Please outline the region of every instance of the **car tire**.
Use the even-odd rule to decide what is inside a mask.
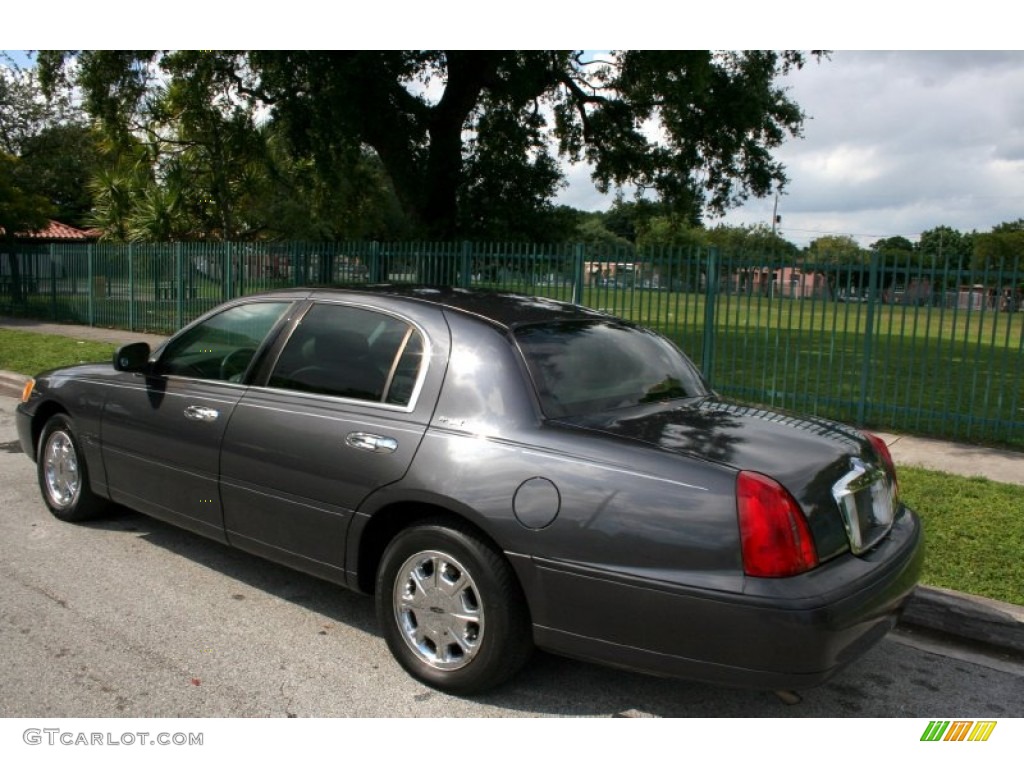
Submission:
[[[426,521],[399,532],[385,550],[377,575],[376,598],[378,617],[391,652],[408,673],[425,684],[449,693],[467,695],[490,689],[514,675],[525,663],[533,647],[531,628],[525,600],[513,570],[503,555],[471,529],[446,520]]]
[[[79,522],[95,518],[103,512],[107,502],[93,493],[90,486],[88,470],[72,420],[65,415],[59,414],[50,418],[45,424],[38,443],[37,466],[37,475],[44,502],[55,517],[68,522]]]

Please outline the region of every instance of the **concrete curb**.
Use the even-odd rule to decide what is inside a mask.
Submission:
[[[1011,604],[940,588],[919,585],[905,607],[900,624],[931,630],[959,639],[979,642],[1002,650],[1024,654],[1024,608]]]
[[[5,371],[0,371],[0,395],[4,395],[21,399],[23,388],[25,383],[30,377],[17,373]]]

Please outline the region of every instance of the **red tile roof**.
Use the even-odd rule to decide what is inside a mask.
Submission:
[[[16,238],[23,240],[54,241],[82,241],[94,239],[99,235],[91,231],[82,230],[54,220],[50,220],[45,228],[29,232],[18,232]],[[4,229],[0,228],[0,236]]]
[[[85,240],[89,239],[89,235],[84,231],[63,223],[51,219],[45,228],[28,233],[19,233],[18,237],[36,240]]]

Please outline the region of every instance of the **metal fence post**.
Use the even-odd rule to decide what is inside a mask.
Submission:
[[[573,275],[571,303],[577,305],[583,304],[585,245],[582,243],[576,243],[574,247],[573,262]]]
[[[51,242],[48,247],[48,253],[50,270],[50,278],[51,314],[53,319],[57,319],[57,301],[56,278],[57,271],[56,268],[54,246]]]
[[[463,241],[461,246],[460,259],[460,265],[458,281],[458,287],[467,288],[471,287],[472,245],[470,241]]]
[[[713,386],[713,375],[715,335],[715,323],[718,280],[718,251],[716,247],[708,247],[708,253],[706,275],[703,340],[701,368],[709,386]]]
[[[223,288],[225,300],[230,300],[233,296],[232,292],[233,286],[233,275],[232,252],[231,243],[225,240],[224,247],[224,286]]]
[[[129,292],[129,305],[128,330],[135,331],[135,298],[133,252],[132,242],[128,242],[128,270]]]
[[[175,271],[175,284],[177,288],[176,315],[176,328],[181,328],[183,324],[184,309],[185,287],[182,258],[182,244],[177,241],[174,245]]]
[[[866,309],[865,328],[861,372],[860,391],[857,406],[857,419],[859,424],[866,424],[868,393],[874,344],[876,304],[879,299],[878,285],[879,271],[879,254],[877,250],[872,250],[870,259],[868,304]]]
[[[372,241],[370,244],[368,270],[369,282],[374,283],[386,282],[382,277],[382,268],[380,257],[380,245],[379,241]]]
[[[92,243],[88,243],[86,247],[87,263],[87,293],[88,301],[87,306],[88,322],[89,326],[95,326],[94,315],[94,297],[95,293],[94,276],[94,247]]]

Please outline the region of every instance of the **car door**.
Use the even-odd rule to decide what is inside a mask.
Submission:
[[[218,480],[220,443],[235,407],[244,392],[243,375],[294,301],[251,301],[227,308],[194,324],[169,341],[151,363],[149,371],[125,376],[104,404],[101,426],[103,460],[112,500],[212,538],[225,540]]]
[[[231,544],[335,581],[344,581],[345,537],[353,513],[371,491],[400,479],[408,468],[424,434],[436,399],[448,352],[448,329],[440,313],[433,309],[399,315],[373,302],[376,297],[364,297],[362,305],[325,300],[313,303],[294,328],[261,386],[252,386],[237,405],[224,438],[221,464],[225,527]]]

